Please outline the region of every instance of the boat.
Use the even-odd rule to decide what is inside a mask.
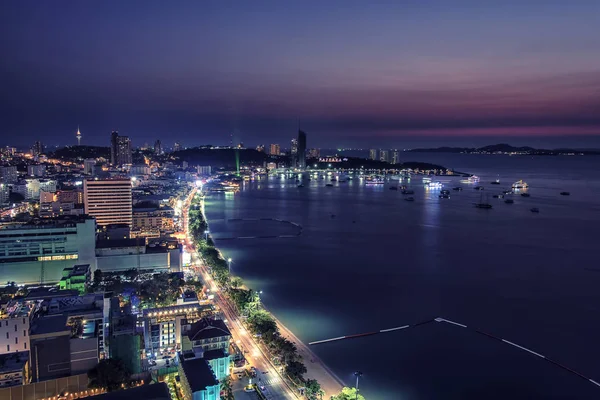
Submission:
[[[498,195],[493,195],[493,199],[494,198],[500,199],[504,197],[504,195],[500,194]]]
[[[485,203],[483,200],[483,192],[480,197],[480,201],[478,203],[474,203],[474,205],[476,208],[487,209],[492,209],[492,205],[488,202],[486,201]]]
[[[328,183],[324,186],[329,187],[333,187],[334,185],[330,183]]]
[[[504,195],[511,194],[514,192],[512,190],[505,190],[502,192]]]
[[[473,175],[469,177],[468,176],[467,182],[470,183],[475,183],[479,182],[480,178],[478,176],[474,175]]]
[[[397,191],[398,189],[399,188],[395,186],[392,186],[388,188],[390,189],[388,190],[392,190]]]
[[[565,192],[560,192],[560,195],[567,196],[571,195],[570,194],[570,192],[569,192],[563,191]]]
[[[514,202],[514,200],[512,199],[506,199],[504,202],[507,204],[513,204]]]
[[[521,196],[524,197],[530,197],[530,194],[528,193],[521,193]]]
[[[374,178],[369,178],[365,179],[365,184],[368,185],[380,185],[384,184],[384,180],[376,177]]]
[[[411,202],[415,200],[414,197],[407,197],[403,200],[408,201],[410,201]]]
[[[531,208],[530,211],[534,213],[538,213],[540,212],[539,208],[535,207],[533,208]]]
[[[496,180],[489,183],[495,185],[497,185],[501,184],[500,183],[499,179]]]
[[[459,186],[460,187],[454,187],[453,190],[456,191],[462,191],[463,189],[463,188]]]
[[[484,187],[482,186],[477,186],[473,188],[476,190],[484,190]]]
[[[414,194],[414,191],[412,190],[402,190],[402,192],[400,193],[407,195]]]
[[[447,194],[441,194],[440,193],[439,198],[448,199],[451,197]]]
[[[425,184],[426,187],[434,189],[441,188],[443,186],[441,182],[430,182]]]
[[[512,188],[515,189],[526,189],[529,187],[527,183],[522,180],[520,180],[512,184]]]

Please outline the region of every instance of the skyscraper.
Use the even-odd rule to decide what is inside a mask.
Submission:
[[[131,228],[132,220],[132,194],[131,181],[128,179],[116,179],[112,180],[84,180],[84,199],[85,213],[96,218],[97,226],[104,226],[112,224],[128,224]]]
[[[379,154],[380,152],[379,160],[383,162],[388,162],[389,160],[389,152],[388,150],[380,149]]]
[[[175,142],[174,145],[173,150],[174,152],[182,150],[181,149],[181,144],[179,142]]]
[[[32,148],[32,152],[34,156],[37,156],[43,153],[44,153],[44,146],[42,142],[38,141],[36,141],[33,146]]]
[[[301,169],[305,169],[306,167],[306,142],[307,140],[306,133],[301,130],[299,130],[298,134],[298,138],[297,142],[298,146],[297,150],[298,156],[298,161],[297,166]]]
[[[397,150],[393,150],[392,155],[392,164],[398,164],[400,163],[399,156],[399,151]]]
[[[369,155],[369,159],[372,160],[377,160],[377,149],[370,149]]]
[[[296,168],[298,164],[298,140],[294,138],[294,139],[291,140],[290,155],[291,166],[292,168]]]
[[[128,136],[120,136],[116,130],[111,133],[111,164],[117,166],[121,166],[125,164],[132,164],[131,142]]]
[[[280,145],[278,144],[271,144],[270,147],[270,155],[280,155]]]
[[[154,146],[154,151],[156,155],[162,155],[163,153],[161,142],[160,140],[156,140]]]

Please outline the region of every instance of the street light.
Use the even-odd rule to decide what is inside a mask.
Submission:
[[[209,230],[205,230],[204,235],[205,233],[205,240],[207,243],[208,239]]]
[[[232,259],[230,258],[229,257],[227,261],[228,263],[228,267],[230,275],[231,273],[231,267]]]
[[[355,385],[356,393],[356,398],[354,399],[358,400],[359,386],[359,378],[363,375],[362,372],[358,371],[357,370],[354,374],[356,377],[356,387]]]

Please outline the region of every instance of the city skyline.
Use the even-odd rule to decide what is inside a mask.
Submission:
[[[2,43],[3,88],[12,95],[3,98],[3,137],[14,138],[17,147],[41,140],[49,146],[75,144],[77,125],[81,128],[82,144],[105,145],[105,135],[115,129],[130,137],[135,146],[165,136],[186,146],[228,143],[231,133],[237,143],[287,143],[294,134],[298,117],[316,147],[416,147],[438,145],[481,145],[503,142],[541,147],[600,147],[600,119],[596,112],[600,99],[600,39],[595,35],[600,5],[592,0],[575,3],[547,2],[542,6],[511,1],[482,4],[466,0],[451,4],[435,1],[424,4],[405,1],[390,5],[293,3],[261,2],[233,7],[221,4],[205,5],[190,3],[176,9],[157,2],[144,4],[112,2],[91,5],[74,2],[60,8],[42,4],[31,7],[25,2],[2,4],[2,33],[12,40]]]

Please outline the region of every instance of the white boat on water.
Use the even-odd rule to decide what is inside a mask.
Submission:
[[[443,187],[443,184],[440,182],[429,182],[425,184],[425,186],[431,189],[438,189]]]
[[[512,189],[526,189],[529,187],[527,183],[522,180],[520,180],[512,184]]]

